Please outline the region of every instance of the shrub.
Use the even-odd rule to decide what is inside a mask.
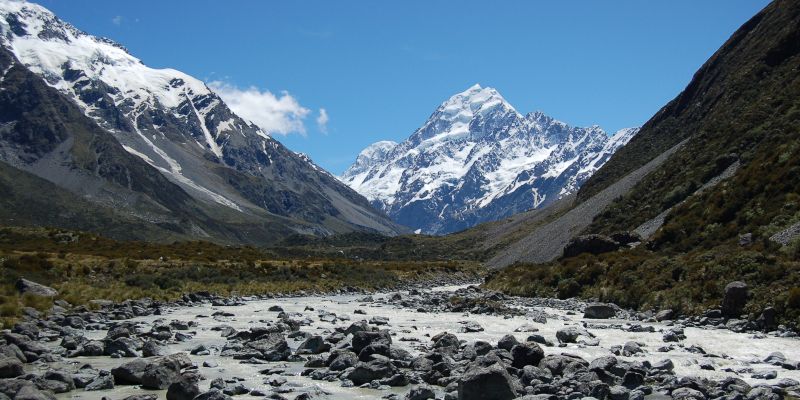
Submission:
[[[786,307],[788,308],[800,310],[800,287],[796,287],[789,290],[789,293],[786,302]]]

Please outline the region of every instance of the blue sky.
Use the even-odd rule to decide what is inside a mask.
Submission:
[[[659,1],[624,0],[606,1],[579,0],[537,1],[283,1],[172,1],[42,0],[38,2],[86,32],[115,39],[150,66],[175,68],[217,85],[234,96],[249,93],[257,100],[251,107],[272,107],[288,114],[289,124],[278,125],[287,133],[273,135],[293,150],[308,153],[319,165],[340,174],[366,145],[382,139],[402,141],[421,125],[442,101],[474,84],[494,87],[520,112],[540,110],[567,123],[580,126],[598,124],[609,132],[643,123],[685,87],[698,67],[743,23],[769,2],[765,0],[681,0]],[[327,121],[319,121],[321,108],[327,113]]]

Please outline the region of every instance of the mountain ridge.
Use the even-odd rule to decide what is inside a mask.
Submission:
[[[220,97],[199,80],[173,69],[154,69],[147,67],[120,45],[109,40],[92,36],[63,21],[39,5],[23,2],[1,1],[0,6],[0,30],[3,49],[11,53],[18,62],[76,105],[84,115],[113,137],[125,152],[144,162],[188,195],[219,215],[239,214],[241,218],[284,225],[288,231],[321,235],[361,230],[393,235],[405,230],[374,209],[365,199],[304,157],[290,151],[256,125],[241,118],[231,111]],[[63,169],[57,162],[46,165],[41,161],[55,147],[39,148],[33,158],[15,151],[19,144],[14,137],[6,136],[2,160],[52,181],[64,184],[73,192],[100,202],[112,201],[108,191],[92,193],[85,190],[88,185],[72,182],[75,174]],[[130,211],[143,217],[146,213],[131,206]],[[184,233],[190,233],[191,228],[183,227]]]
[[[365,148],[340,178],[399,223],[429,234],[445,234],[469,228],[479,223],[500,219],[521,212],[542,207],[577,190],[581,183],[615,151],[636,134],[638,128],[623,129],[610,137],[598,126],[579,128],[570,126],[539,111],[522,115],[500,95],[496,89],[476,84],[444,101],[419,129],[401,143],[386,141],[377,142]]]

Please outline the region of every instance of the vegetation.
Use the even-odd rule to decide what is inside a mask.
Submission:
[[[726,284],[735,280],[745,281],[750,288],[751,298],[745,310],[756,318],[767,305],[775,308],[780,321],[800,328],[800,258],[783,253],[774,246],[760,243],[744,248],[731,242],[711,249],[698,248],[692,251],[669,254],[654,252],[643,247],[598,255],[585,254],[540,265],[517,264],[488,277],[486,287],[516,295],[567,298],[571,297],[592,298],[639,310],[671,309],[684,314],[698,314],[707,309],[720,306]]]
[[[272,254],[250,247],[221,246],[203,242],[184,242],[169,244],[158,244],[138,242],[118,242],[90,234],[57,230],[7,227],[0,230],[0,317],[5,325],[16,319],[26,306],[45,312],[51,308],[53,300],[64,300],[74,305],[88,304],[93,298],[120,301],[147,297],[162,300],[174,300],[186,293],[207,291],[224,296],[305,291],[331,291],[347,287],[354,287],[369,290],[392,287],[405,282],[416,282],[448,276],[479,277],[482,271],[476,263],[451,261],[433,262],[402,261],[398,262],[317,259],[295,260],[277,258]],[[60,292],[55,299],[19,295],[14,287],[15,282],[22,277],[53,287]]]

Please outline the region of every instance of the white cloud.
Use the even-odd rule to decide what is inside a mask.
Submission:
[[[119,26],[121,25],[123,21],[123,17],[120,15],[113,17],[112,20],[111,20],[113,24]]]
[[[329,117],[327,112],[325,108],[320,108],[319,110],[319,114],[316,120],[319,129],[321,133],[327,134],[327,124],[329,120]]]
[[[283,91],[278,96],[267,90],[263,91],[255,87],[243,89],[222,81],[211,81],[207,85],[220,96],[231,109],[235,113],[244,118],[251,121],[269,133],[285,135],[292,133],[298,133],[304,136],[306,132],[304,120],[311,111],[303,106],[287,92]]]

